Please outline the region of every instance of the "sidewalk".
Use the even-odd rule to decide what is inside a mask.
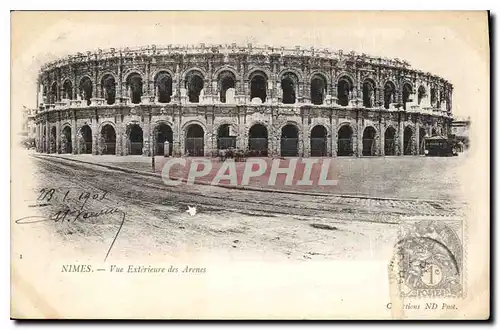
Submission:
[[[431,157],[384,157],[348,158],[332,158],[330,163],[331,167],[328,178],[338,180],[337,185],[322,186],[317,184],[317,180],[320,174],[320,167],[314,168],[311,174],[312,185],[284,185],[284,175],[279,175],[275,185],[268,186],[270,169],[273,159],[269,158],[265,160],[268,165],[268,171],[263,175],[250,180],[248,188],[321,194],[364,196],[377,197],[382,199],[389,198],[406,199],[451,200],[459,198],[461,189],[457,172],[464,161],[462,157],[437,158]],[[137,171],[152,173],[152,158],[143,156],[87,155],[80,155],[60,154],[55,156],[99,164],[114,166]],[[208,175],[197,179],[196,182],[209,184],[223,163],[215,159],[211,161],[212,169]],[[155,173],[160,177],[165,160],[172,159],[160,156],[155,156]],[[170,171],[170,177],[186,177],[186,172],[179,167],[173,166]],[[245,163],[237,161],[236,168],[239,181]],[[184,158],[187,162],[188,170],[192,158]],[[288,163],[282,162],[279,167],[285,167]],[[230,181],[221,181],[223,185]],[[294,183],[300,178],[295,177]]]

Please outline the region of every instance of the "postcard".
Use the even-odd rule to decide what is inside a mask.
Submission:
[[[489,319],[490,288],[490,86],[489,13],[485,11],[373,11],[224,11],[127,11],[15,11],[11,13],[11,317],[15,319],[209,319],[336,320]]]

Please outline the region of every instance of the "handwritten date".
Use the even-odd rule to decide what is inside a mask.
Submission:
[[[85,206],[89,200],[103,201],[106,197],[108,193],[107,191],[101,192],[92,192],[84,191],[80,193],[75,193],[70,190],[66,190],[62,195],[62,202],[67,202],[74,199],[76,196],[76,201],[82,202],[81,209]],[[44,203],[51,202],[59,193],[53,188],[41,188],[37,201],[42,202],[46,202]],[[70,196],[74,194],[75,196]]]

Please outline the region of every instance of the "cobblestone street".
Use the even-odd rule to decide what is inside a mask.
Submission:
[[[126,212],[126,221],[110,254],[110,258],[134,257],[143,258],[164,256],[169,258],[189,253],[214,255],[220,258],[241,258],[273,260],[289,259],[296,260],[313,260],[385,258],[392,248],[402,217],[459,217],[465,204],[446,200],[425,200],[325,195],[319,196],[290,193],[278,193],[237,190],[205,185],[183,185],[175,187],[166,186],[158,176],[133,174],[80,162],[43,155],[30,156],[26,159],[37,167],[26,196],[33,196],[26,201],[32,204],[42,189],[54,189],[55,193],[50,205],[40,208],[42,214],[51,214],[66,207],[80,207],[81,200],[66,201],[63,196],[66,191],[75,197],[87,192],[91,194],[108,192],[103,201],[88,199],[81,208],[93,212],[109,207],[115,207]],[[48,222],[37,224],[37,228],[44,227],[53,252],[71,254],[77,250],[88,254],[103,256],[120,225],[120,217],[114,214],[89,221],[81,220],[68,223]],[[117,157],[123,167],[148,168],[144,158]],[[430,163],[460,161],[456,159],[428,159]],[[15,226],[15,230],[29,231],[32,226]],[[94,157],[85,160],[108,160],[112,157]],[[192,215],[186,212],[191,207],[196,207],[196,214]],[[419,162],[428,160],[419,158],[401,158]],[[344,167],[353,169],[346,159]],[[356,159],[362,163],[372,159]]]
[[[343,157],[331,159],[333,170],[338,178],[338,186],[314,186],[313,188],[302,186],[272,187],[276,189],[283,189],[295,191],[303,191],[384,198],[405,199],[440,200],[446,201],[460,199],[462,195],[459,177],[460,173],[459,169],[464,163],[467,155],[463,154],[458,157],[371,157],[357,158]],[[112,165],[145,172],[152,172],[151,157],[137,156],[125,156],[103,155],[99,156],[87,155],[72,155],[62,154],[57,156],[94,163]],[[155,173],[161,173],[165,158],[158,155],[155,159]],[[267,177],[260,182],[251,181],[250,185],[257,187],[267,187]],[[212,164],[215,172],[221,163],[216,161]],[[243,162],[236,165],[243,168]]]

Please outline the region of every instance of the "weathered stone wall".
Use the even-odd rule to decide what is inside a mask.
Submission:
[[[395,129],[396,155],[404,154],[405,130],[412,133],[408,139],[411,149],[409,154],[415,155],[420,153],[419,146],[424,136],[438,135],[447,133],[451,124],[451,118],[415,113],[406,113],[402,111],[383,111],[374,109],[329,107],[299,106],[274,107],[268,106],[250,106],[216,107],[205,105],[191,106],[186,109],[174,106],[144,105],[132,107],[113,107],[113,109],[96,107],[85,111],[64,109],[42,114],[37,119],[37,143],[40,152],[60,152],[62,126],[69,127],[71,131],[73,153],[82,152],[79,143],[83,143],[81,131],[85,125],[92,131],[92,155],[101,153],[102,136],[102,128],[108,124],[114,129],[116,136],[116,155],[129,155],[128,147],[130,130],[133,125],[137,125],[143,131],[143,155],[151,155],[154,149],[153,144],[156,140],[155,131],[160,124],[167,125],[172,131],[173,155],[184,155],[187,132],[190,125],[197,124],[203,128],[204,154],[210,156],[216,151],[219,128],[227,123],[236,134],[236,145],[238,149],[247,150],[250,127],[259,123],[266,127],[268,134],[268,149],[271,156],[280,156],[282,129],[285,125],[292,125],[297,128],[298,148],[297,156],[309,156],[311,151],[310,139],[313,128],[320,124],[326,130],[326,156],[336,157],[338,145],[338,133],[342,126],[349,126],[353,132],[351,138],[354,156],[361,156],[362,152],[364,134],[369,127],[374,129],[375,156],[384,156],[384,138],[387,128],[391,127]],[[62,114],[68,112],[71,118],[61,120]],[[54,128],[56,133],[52,136]]]
[[[64,152],[67,142],[61,138],[62,126],[71,128],[72,153],[82,152],[82,145],[90,146],[93,154],[101,154],[103,144],[102,129],[107,123],[116,131],[116,155],[130,154],[130,132],[132,128],[142,130],[142,155],[149,155],[155,150],[156,136],[155,129],[162,123],[169,126],[173,134],[173,155],[185,155],[187,128],[196,123],[203,129],[203,153],[210,156],[217,147],[218,129],[227,123],[236,134],[236,148],[247,150],[250,128],[256,124],[264,124],[268,133],[268,152],[275,157],[281,154],[282,129],[286,124],[297,127],[297,154],[304,157],[311,154],[311,133],[315,126],[322,125],[326,130],[325,155],[336,157],[339,147],[338,132],[341,127],[348,126],[351,132],[352,154],[358,156],[362,155],[364,134],[369,126],[375,130],[373,155],[385,155],[385,132],[390,127],[394,128],[395,155],[407,154],[418,154],[420,143],[424,135],[438,134],[448,135],[451,123],[452,85],[442,78],[413,69],[405,61],[371,57],[361,54],[297,48],[293,49],[230,45],[212,47],[203,45],[193,47],[156,47],[90,52],[62,59],[44,66],[38,80],[41,95],[35,117],[37,146],[40,152]],[[252,81],[256,76],[264,80],[265,100],[251,99]],[[190,103],[194,76],[203,83],[197,103]],[[225,103],[220,102],[224,79],[230,79],[232,86]],[[160,103],[160,93],[170,93],[169,103]],[[91,138],[82,138],[81,129],[91,130]],[[287,99],[292,104],[283,104],[287,92]],[[160,92],[160,86],[167,88],[167,92]],[[114,93],[115,100],[105,98]]]

